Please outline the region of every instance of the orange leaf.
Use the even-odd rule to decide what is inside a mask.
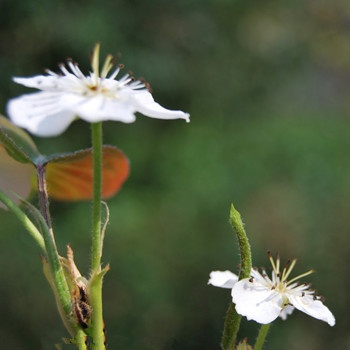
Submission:
[[[66,159],[62,158],[57,161],[48,162],[46,169],[48,193],[51,198],[56,200],[67,201],[90,200],[93,196],[93,162],[91,150],[75,157],[71,157]],[[109,198],[116,194],[126,179],[129,173],[129,163],[127,157],[119,150],[112,146],[103,146],[102,186],[102,198],[105,199]]]

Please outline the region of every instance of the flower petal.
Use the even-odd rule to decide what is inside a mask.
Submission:
[[[90,123],[108,120],[120,121],[126,123],[134,122],[136,118],[134,114],[136,111],[134,107],[130,103],[102,95],[103,94],[97,94],[93,96],[87,97],[75,94],[67,94],[69,93],[63,95],[61,100],[62,106],[64,106],[82,119]]]
[[[24,86],[31,88],[36,88],[42,90],[56,90],[58,86],[58,82],[60,78],[61,77],[55,76],[51,76],[37,75],[35,76],[26,78],[20,77],[15,77],[14,76],[13,81]]]
[[[247,279],[242,279],[233,286],[231,294],[233,303],[235,303],[237,313],[247,317],[248,320],[253,320],[262,324],[268,324],[275,320],[280,314],[282,307],[282,299],[279,293],[267,288],[259,283],[251,282]]]
[[[227,271],[212,271],[210,274],[210,278],[208,282],[208,284],[210,284],[214,286],[223,288],[227,288],[231,289],[233,286],[238,280],[238,276],[231,272],[231,271],[225,270]]]
[[[283,319],[281,320],[286,320],[288,315],[291,315],[293,312],[295,308],[291,305],[290,306],[289,304],[285,306],[280,313],[280,315],[279,316]]]
[[[38,136],[55,136],[60,134],[67,129],[75,117],[74,112],[63,109],[60,101],[61,93],[37,92],[38,93],[27,94],[10,100],[7,106],[7,110],[10,118],[14,124],[23,128]]]
[[[146,116],[153,118],[170,120],[171,119],[184,119],[189,123],[189,114],[178,110],[170,110],[166,109],[159,104],[155,102],[152,96],[148,91],[144,90],[145,91],[140,91],[132,95],[132,99],[134,100],[135,106],[137,111]]]
[[[327,322],[331,326],[335,326],[335,317],[331,312],[320,300],[316,299],[316,301],[312,295],[297,296],[293,295],[288,295],[289,300],[292,305],[297,309],[317,319]]]

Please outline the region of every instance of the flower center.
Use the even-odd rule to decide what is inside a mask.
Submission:
[[[273,284],[272,288],[281,293],[285,293],[288,288],[292,288],[292,283],[295,287],[295,282],[305,276],[312,274],[315,270],[310,270],[297,276],[293,278],[288,281],[287,279],[290,275],[296,263],[296,258],[288,262],[281,272],[280,269],[280,259],[278,256],[275,261],[269,251],[268,253],[269,259],[273,269],[272,276],[272,280]]]
[[[108,98],[117,99],[122,98],[121,94],[123,90],[127,90],[128,94],[141,92],[150,88],[146,82],[140,80],[136,80],[133,76],[126,74],[119,79],[116,78],[120,71],[124,66],[120,63],[110,74],[110,72],[113,67],[113,56],[108,54],[100,72],[99,65],[99,44],[96,44],[92,54],[91,61],[92,72],[89,75],[85,76],[79,68],[78,65],[71,60],[67,60],[67,64],[70,71],[62,64],[59,66],[64,76],[69,77],[68,79],[63,80],[64,90],[73,93],[90,97],[101,94]],[[56,77],[58,76],[55,72],[47,71],[51,75]],[[72,73],[77,79],[72,79]]]

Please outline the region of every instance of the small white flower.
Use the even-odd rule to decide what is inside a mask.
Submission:
[[[122,67],[118,66],[109,76],[112,66],[112,56],[108,55],[102,69],[99,74],[99,45],[95,46],[92,58],[92,72],[86,76],[82,73],[77,64],[71,61],[67,62],[68,70],[64,64],[60,65],[61,75],[48,70],[48,75],[40,75],[28,78],[14,78],[15,82],[31,88],[36,88],[42,91],[20,96],[9,101],[7,109],[9,116],[13,123],[26,129],[37,136],[55,136],[65,131],[76,117],[91,123],[108,120],[112,120],[130,123],[135,121],[135,113],[138,112],[152,118],[165,119],[184,119],[189,123],[189,114],[181,111],[167,110],[155,102],[151,94],[147,89],[145,83],[137,80],[127,74],[117,80],[117,75]]]
[[[326,322],[331,326],[335,326],[335,318],[331,312],[322,302],[320,297],[315,295],[314,291],[310,290],[308,285],[295,283],[295,281],[307,275],[311,274],[313,269],[288,281],[287,280],[296,263],[296,260],[292,260],[289,265],[280,272],[280,261],[278,257],[275,262],[269,253],[269,258],[273,268],[271,280],[267,275],[264,268],[261,273],[254,269],[251,272],[251,277],[243,279],[235,283],[232,277],[229,283],[225,276],[228,277],[228,271],[223,272],[215,271],[209,283],[219,287],[232,288],[231,294],[237,313],[247,317],[248,320],[253,320],[262,324],[269,324],[279,316],[284,320],[292,313],[295,308],[313,317]],[[213,284],[211,280],[215,280]]]

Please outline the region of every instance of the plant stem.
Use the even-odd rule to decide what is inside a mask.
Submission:
[[[252,265],[252,261],[250,245],[244,227],[241,217],[240,213],[231,204],[230,217],[230,222],[234,229],[235,229],[239,245],[241,262],[240,269],[239,280],[249,277],[250,275]],[[222,339],[221,345],[223,350],[233,350],[235,347],[236,340],[240,325],[241,316],[237,314],[234,304],[231,303],[226,314]]]
[[[86,337],[86,336],[85,332],[81,329],[80,329],[76,332],[75,339],[75,343],[78,349],[79,350],[86,350],[88,349],[85,341]]]
[[[271,323],[269,324],[265,324],[261,325],[256,341],[254,346],[254,350],[261,350],[263,346],[268,332],[271,325]]]
[[[252,260],[250,244],[246,233],[244,227],[241,217],[240,213],[235,209],[233,205],[231,205],[230,218],[231,225],[232,225],[236,232],[237,237],[239,245],[240,253],[240,257],[241,261],[240,266],[239,280],[250,277],[252,266]]]
[[[90,293],[89,297],[92,309],[91,321],[93,344],[93,350],[105,350],[105,342],[103,329],[104,327],[103,319],[102,296],[102,283],[103,275],[101,275],[101,258],[103,241],[102,243],[101,224],[101,203],[102,181],[102,128],[102,122],[101,122],[91,124],[92,130],[93,165],[94,170],[93,193],[93,212],[92,235],[92,254],[91,261],[92,275],[90,285]]]
[[[92,253],[91,266],[92,270],[98,273],[101,269],[101,248],[102,244],[101,235],[101,203],[102,181],[102,122],[101,122],[91,124],[92,129],[93,165],[93,172],[94,176],[93,185],[93,209],[92,244]]]
[[[40,207],[40,211],[43,216],[47,226],[47,229],[43,229],[43,236],[47,253],[47,256],[54,285],[55,286],[58,298],[66,319],[68,321],[71,317],[71,308],[72,304],[70,292],[68,286],[60,260],[55,241],[52,226],[49,209],[49,202],[47,192],[45,177],[45,165],[37,165],[38,184]]]
[[[46,184],[45,173],[45,165],[37,165],[38,185],[40,206],[40,210],[46,224],[45,227],[42,225],[43,236],[47,253],[47,257],[50,270],[50,276],[49,280],[54,292],[61,316],[64,324],[69,332],[73,337],[76,347],[80,350],[86,350],[85,338],[86,334],[73,320],[72,315],[72,300],[71,295],[63,269],[60,260],[54,236],[49,208],[49,202]]]
[[[230,303],[229,307],[226,313],[225,321],[224,325],[224,329],[221,342],[221,346],[223,350],[234,350],[237,336],[240,327],[241,315],[238,314],[235,309],[235,305],[232,303]]]

